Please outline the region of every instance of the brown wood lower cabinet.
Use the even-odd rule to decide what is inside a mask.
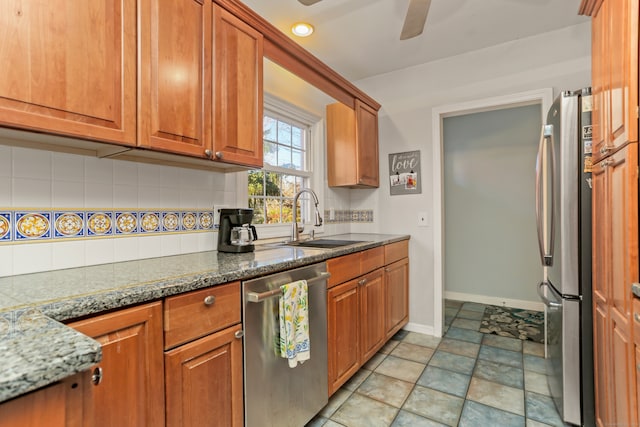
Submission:
[[[351,254],[329,260],[327,264],[331,276],[327,293],[328,355],[328,387],[330,395],[343,385],[362,366],[399,330],[408,322],[408,265],[408,241],[403,241],[359,253]]]
[[[102,369],[102,379],[98,385],[85,385],[83,404],[83,425],[96,427],[107,426],[155,427],[164,425],[164,382],[162,332],[162,303],[156,302],[94,317],[68,325],[100,342],[102,346],[102,360],[97,367]]]
[[[385,267],[385,299],[386,303],[385,324],[386,337],[390,338],[397,332],[407,323],[409,314],[408,305],[409,262],[407,257]]]
[[[4,427],[82,427],[82,408],[84,379],[88,383],[88,378],[81,373],[59,382],[4,403],[0,407],[0,424]]]
[[[241,325],[236,325],[179,347],[165,353],[167,426],[183,427],[215,426],[226,427],[241,427],[243,423],[243,381]]]

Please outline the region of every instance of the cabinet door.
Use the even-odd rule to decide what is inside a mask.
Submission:
[[[384,279],[386,296],[385,327],[386,337],[389,338],[399,330],[407,323],[409,314],[408,305],[409,279],[409,266],[408,257],[390,265],[385,268],[385,275]]]
[[[611,345],[612,397],[611,415],[609,421],[613,426],[633,426],[637,425],[636,417],[635,382],[635,372],[633,360],[634,351],[630,336],[628,321],[625,319],[620,319],[617,314],[611,313],[610,325]]]
[[[370,273],[364,276],[359,280],[361,331],[361,355],[360,364],[363,365],[381,348],[385,341],[385,291],[383,269],[381,268]]]
[[[0,63],[4,64],[0,77],[0,125],[131,145],[135,145],[136,135],[136,0],[32,0],[20,2],[0,1],[0,40],[5,41],[0,50]]]
[[[195,0],[140,0],[140,100],[139,105],[138,146],[206,158],[205,150],[211,149],[211,66],[212,44],[211,36],[212,2]]]
[[[630,141],[637,141],[638,113],[637,115],[638,98],[638,0],[605,0],[602,6],[608,10],[607,34],[609,38],[607,44],[609,48],[604,57],[609,59],[610,84],[610,98],[611,106],[609,110],[610,124],[609,135],[613,148],[617,148]]]
[[[343,284],[333,287],[327,291],[327,316],[328,338],[328,383],[329,395],[333,394],[343,384],[360,368],[359,357],[360,346],[359,342],[361,321],[359,309],[358,278]]]
[[[611,401],[610,376],[608,369],[610,365],[609,358],[610,341],[609,332],[610,328],[607,307],[600,304],[594,300],[593,332],[594,358],[595,415],[597,427],[604,427],[610,425],[609,418]]]
[[[243,165],[262,167],[263,159],[262,126],[263,118],[263,72],[263,38],[261,34],[240,20],[218,6],[214,5],[213,35],[214,39],[213,108],[213,142],[216,160]]]
[[[608,56],[606,55],[608,36],[607,32],[608,16],[608,12],[607,8],[601,6],[592,20],[592,90],[593,98],[592,126],[593,162],[597,162],[607,154],[608,119],[609,99],[610,94],[608,76],[609,78],[609,67]]]
[[[166,352],[165,359],[166,380],[167,426],[184,427],[216,426],[225,427],[243,427],[243,391],[242,340],[235,335],[241,331],[241,325],[237,325]]]
[[[162,334],[162,314],[161,303],[152,303],[146,305],[117,311],[70,324],[70,326],[100,342],[102,346],[102,360],[98,366],[102,369],[103,377],[99,385],[87,387],[84,400],[84,426],[109,426],[154,427],[164,425],[164,384]]]
[[[360,101],[357,98],[355,102],[357,133],[357,184],[372,187],[379,187],[379,182],[378,136],[378,125],[377,112]]]
[[[0,405],[0,418],[2,427],[82,427],[82,409],[83,387],[88,379],[82,374],[78,374],[62,381],[1,404]]]

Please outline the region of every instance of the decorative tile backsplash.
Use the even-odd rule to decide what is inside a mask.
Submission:
[[[67,239],[127,236],[138,236],[164,233],[209,231],[213,230],[214,214],[212,210],[192,210],[126,209],[110,210],[88,209],[59,209],[53,210],[37,209],[21,210],[1,209],[0,214],[0,243],[7,243],[60,240]]]
[[[336,223],[367,222],[373,222],[373,210],[334,210],[334,219],[330,219],[330,211],[325,209],[324,214],[324,222],[328,224]]]

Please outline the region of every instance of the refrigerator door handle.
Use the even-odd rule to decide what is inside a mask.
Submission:
[[[553,125],[543,125],[538,150],[536,162],[535,200],[536,222],[540,255],[543,266],[551,266],[553,263],[553,252],[555,227],[554,220],[554,188],[555,154],[553,148]],[[547,140],[549,140],[551,168],[548,168],[549,172],[548,177],[549,182],[547,186],[550,190],[550,206],[543,213],[543,201],[542,199],[545,195],[542,189],[542,182],[544,169],[543,158],[545,145]],[[543,222],[547,212],[550,212],[549,235],[549,246],[548,251],[545,245],[544,226]]]
[[[550,287],[548,282],[542,282],[538,284],[537,292],[540,298],[547,307],[552,308],[558,308],[562,307],[562,303],[553,301],[547,298],[544,292],[543,287],[549,289],[552,294],[555,294],[554,288]]]

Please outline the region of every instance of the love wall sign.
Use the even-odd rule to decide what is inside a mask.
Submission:
[[[390,190],[390,195],[421,194],[420,171],[420,151],[405,152],[389,154],[389,168]]]

